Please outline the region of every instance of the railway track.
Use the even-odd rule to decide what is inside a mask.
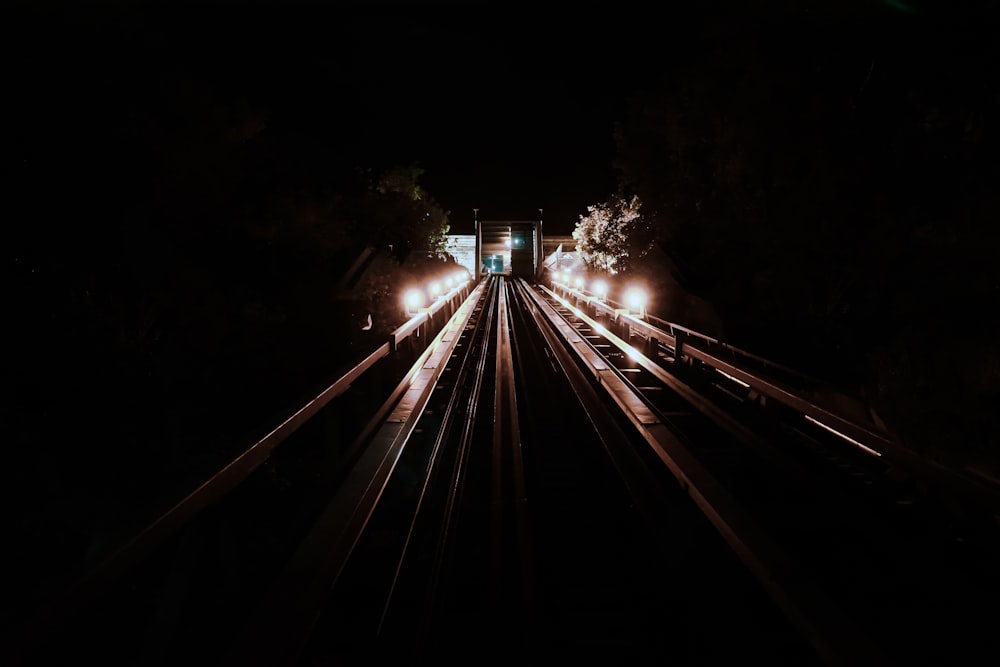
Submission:
[[[821,617],[831,608],[861,636],[834,650],[837,655],[871,659],[872,664],[904,664],[951,661],[995,652],[999,645],[991,627],[996,617],[986,609],[999,590],[996,497],[975,481],[951,475],[932,464],[888,450],[894,456],[884,456],[834,432],[785,404],[756,402],[744,382],[697,361],[702,356],[689,351],[680,356],[672,346],[618,338],[603,324],[551,290],[542,290],[546,299],[576,331],[604,350],[602,358],[614,366],[643,401],[683,444],[683,456],[689,455],[726,489],[727,497],[752,516],[753,534],[759,532],[796,566],[788,575],[761,565],[757,575],[796,618],[807,609],[793,609],[798,580],[808,584],[807,600],[822,596]],[[756,556],[751,548],[743,556],[751,565]],[[833,643],[846,636],[828,631]],[[634,344],[647,354],[628,354]],[[745,547],[737,539],[732,541],[737,552]]]
[[[668,344],[645,345],[616,335],[614,322],[590,316],[551,289],[498,275],[478,285],[383,399],[348,403],[330,416],[312,418],[240,482],[141,554],[126,574],[26,636],[23,665],[99,656],[107,664],[171,664],[194,660],[236,665],[361,664],[383,659],[535,661],[586,657],[633,662],[713,663],[756,658],[779,664],[890,664],[947,659],[997,648],[981,606],[1000,593],[995,567],[998,548],[992,514],[943,502],[915,487],[913,478],[784,407],[755,402],[735,379],[695,363]]]

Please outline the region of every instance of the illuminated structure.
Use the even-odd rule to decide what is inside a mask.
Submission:
[[[576,240],[570,235],[545,237],[543,247],[544,252],[543,267],[553,272],[568,271],[575,273],[584,272],[587,267],[576,251]]]
[[[576,252],[576,241],[571,235],[555,236],[542,236],[542,221],[483,221],[475,220],[476,233],[465,235],[449,235],[446,249],[457,262],[475,276],[494,273],[540,276],[543,270],[567,269],[573,271],[582,271],[585,267]]]
[[[519,276],[532,279],[538,276],[542,268],[542,220],[533,221],[484,221],[476,220],[476,255],[480,260],[478,274],[487,273]]]

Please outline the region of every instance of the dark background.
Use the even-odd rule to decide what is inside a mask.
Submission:
[[[4,300],[8,341],[3,363],[13,532],[37,553],[89,553],[108,519],[151,495],[171,496],[194,469],[209,468],[225,447],[242,447],[326,382],[366,344],[355,318],[376,311],[376,334],[391,329],[394,273],[354,301],[332,293],[358,238],[386,208],[355,207],[355,170],[419,164],[421,187],[449,217],[452,233],[472,233],[473,207],[483,220],[532,220],[542,208],[546,234],[570,234],[580,216],[621,189],[642,199],[651,251],[634,275],[675,291],[656,313],[683,324],[699,320],[682,304],[706,303],[722,323],[719,335],[732,344],[830,380],[870,402],[909,447],[958,467],[998,468],[996,400],[1000,397],[997,128],[1000,115],[997,2],[957,2],[580,3],[561,5],[474,3],[120,2],[20,2],[6,5],[1,37],[4,56]]]
[[[165,124],[219,114],[212,122],[287,146],[297,161],[295,179],[321,181],[334,165],[416,162],[425,168],[424,186],[451,214],[455,233],[471,233],[472,208],[479,208],[484,219],[534,219],[541,207],[555,234],[570,233],[580,214],[615,190],[613,122],[620,117],[628,92],[664,72],[678,56],[689,60],[699,48],[704,22],[724,20],[727,11],[699,2],[699,9],[666,5],[654,14],[625,6],[578,2],[570,9],[546,10],[526,3],[142,2],[20,3],[7,27],[16,138],[28,144],[19,146],[20,175],[44,187],[52,179],[71,180],[50,162],[73,153],[72,177],[76,184],[104,169],[112,179],[150,177],[135,161],[137,132],[147,141],[167,140]]]
[[[706,75],[740,64],[750,44],[775,83],[768,104],[780,108],[794,103],[803,86],[838,86],[837,98],[813,95],[815,104],[839,105],[845,113],[861,101],[872,76],[884,75],[882,57],[927,75],[953,77],[950,85],[978,87],[995,12],[990,2],[887,2],[883,0],[665,3],[651,10],[639,4],[583,3],[550,11],[529,3],[198,2],[144,2],[123,0],[98,2],[16,2],[6,29],[15,150],[15,193],[25,183],[44,189],[55,179],[88,192],[123,178],[154,180],[149,169],[137,164],[137,136],[148,142],[171,141],[169,123],[214,123],[230,133],[282,145],[285,175],[303,182],[330,180],[337,165],[419,163],[425,170],[423,185],[452,215],[453,233],[470,233],[473,207],[486,219],[533,219],[541,207],[552,234],[568,234],[589,205],[602,201],[617,189],[614,130],[633,94],[677,81],[679,73]],[[699,113],[721,113],[718,104]]]

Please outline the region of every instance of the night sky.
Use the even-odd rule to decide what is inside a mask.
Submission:
[[[7,23],[17,105],[20,175],[30,181],[64,177],[52,161],[68,158],[91,166],[106,161],[121,170],[131,147],[117,145],[123,129],[163,115],[164,105],[181,105],[196,99],[240,113],[262,133],[254,137],[300,146],[301,167],[317,174],[332,164],[418,163],[425,171],[421,184],[451,214],[454,233],[471,233],[472,208],[479,208],[482,219],[534,219],[540,207],[552,233],[568,233],[588,205],[602,201],[615,189],[613,125],[629,92],[662,69],[665,60],[690,47],[680,45],[701,32],[707,17],[689,10],[651,14],[594,3],[580,3],[568,14],[515,3],[393,3],[297,2],[25,2],[21,22]]]
[[[30,181],[64,177],[48,170],[72,147],[84,170],[105,159],[116,169],[130,159],[128,146],[115,146],[125,126],[148,123],[154,105],[199,102],[225,107],[230,125],[244,122],[258,133],[246,136],[298,146],[300,166],[318,180],[331,164],[416,163],[424,169],[423,186],[451,214],[453,233],[470,233],[473,207],[483,219],[533,219],[541,207],[550,233],[568,234],[589,205],[603,201],[616,189],[614,126],[632,93],[669,81],[671,71],[699,65],[714,50],[732,38],[794,43],[795,34],[807,27],[812,37],[839,35],[845,45],[857,40],[861,52],[872,44],[871,26],[888,16],[910,17],[917,2],[658,3],[655,10],[619,3],[575,3],[572,10],[544,10],[530,3],[146,2],[120,0],[99,2],[17,2],[7,41],[14,72],[6,85],[15,92],[18,175]],[[790,62],[816,56],[805,42],[787,53]]]

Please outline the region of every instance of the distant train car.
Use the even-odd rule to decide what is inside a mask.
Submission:
[[[512,276],[534,280],[539,261],[537,249],[540,244],[536,241],[540,230],[535,223],[522,223],[516,225],[512,223],[510,233],[510,246],[511,260],[510,271]]]
[[[488,275],[508,275],[534,280],[541,264],[541,221],[477,221],[477,254]]]

